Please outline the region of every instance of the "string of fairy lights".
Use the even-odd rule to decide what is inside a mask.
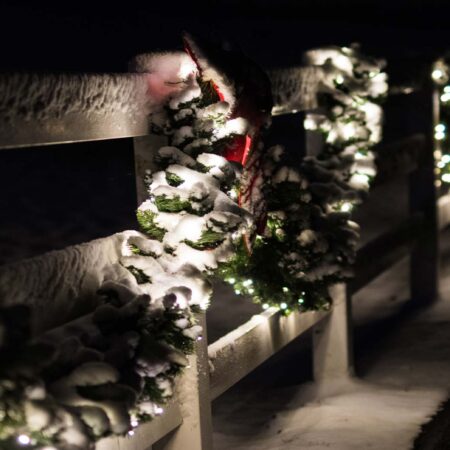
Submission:
[[[448,129],[450,125],[450,86],[449,82],[450,76],[450,71],[448,66],[443,59],[438,59],[433,66],[431,76],[435,84],[439,107],[434,118],[434,154],[436,162],[436,184],[439,188],[442,184],[450,186],[450,138],[448,133]]]

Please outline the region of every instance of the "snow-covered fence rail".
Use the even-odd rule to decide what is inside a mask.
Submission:
[[[0,74],[0,148],[18,147],[132,137],[148,134],[148,115],[151,109],[146,76],[139,74],[49,74],[45,75],[31,74]]]
[[[356,278],[348,287],[341,283],[332,288],[333,306],[332,311],[299,313],[284,317],[274,310],[264,312],[207,347],[207,339],[198,342],[196,354],[190,358],[190,368],[178,383],[178,400],[168,405],[164,415],[138,428],[132,438],[109,438],[98,443],[98,450],[191,449],[212,449],[211,416],[211,402],[291,341],[313,328],[314,376],[319,379],[352,373],[351,318],[351,295],[412,250],[411,283],[416,297],[434,296],[437,289],[437,229],[450,223],[450,200],[444,196],[437,204],[432,164],[432,128],[433,104],[429,89],[422,93],[426,112],[424,118],[430,132],[409,138],[390,147],[379,149],[380,183],[400,172],[411,174],[411,217],[397,228],[369,243],[359,251]],[[138,201],[144,198],[143,178],[145,169],[151,165],[151,155],[160,145],[159,139],[149,134],[150,124],[148,119],[152,103],[145,74],[135,75],[84,75],[40,76],[34,75],[0,76],[0,148],[10,148],[58,143],[134,137]],[[18,301],[29,303],[39,311],[36,329],[56,326],[75,317],[79,299],[96,290],[104,280],[106,267],[118,261],[123,232],[110,237],[80,245],[0,268],[0,294],[5,305]],[[291,69],[273,73],[275,105],[274,114],[284,114],[314,107],[320,69]],[[53,302],[57,315],[46,315],[49,302]],[[204,315],[198,318],[205,325]]]
[[[0,74],[0,148],[14,148],[63,143],[67,143],[146,136],[149,132],[149,115],[152,111],[154,100],[149,89],[148,74]],[[275,105],[273,113],[279,113],[309,109],[315,106],[315,96],[321,72],[321,68],[295,68],[273,72]]]
[[[209,346],[208,351],[211,364],[211,400],[215,399],[283,347],[297,337],[304,333],[329,314],[325,311],[312,311],[300,314],[295,312],[286,317],[280,317],[276,309],[272,309],[255,316],[249,321]]]

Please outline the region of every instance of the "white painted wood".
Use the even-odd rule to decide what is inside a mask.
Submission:
[[[148,134],[152,99],[148,90],[148,82],[146,74],[35,74],[19,73],[15,74],[0,74],[0,148],[14,148],[29,146],[123,138]]]
[[[321,380],[339,377],[344,377],[353,375],[353,353],[350,326],[351,328],[351,302],[344,282],[330,287],[330,293],[333,303],[331,313],[314,327],[313,336],[313,367],[315,380]]]
[[[212,436],[211,404],[209,395],[210,391],[209,376],[210,378],[208,355],[206,324],[205,314],[203,313],[198,315],[198,322],[203,328],[203,338],[196,343],[196,349],[195,354],[189,356],[190,366],[177,381],[176,393],[180,406],[183,419],[182,425],[153,446],[153,450],[212,450],[213,447]]]
[[[237,328],[209,346],[208,350],[211,368],[211,400],[216,398],[248,374],[287,344],[325,318],[329,313],[325,311],[318,311],[302,313],[294,312],[285,318],[274,307],[259,315],[253,316],[251,320]]]
[[[0,148],[15,148],[77,142],[145,136],[150,132],[149,117],[154,105],[148,89],[147,74],[52,74],[17,73],[15,74],[0,74]],[[273,82],[272,89],[276,104],[273,110],[274,114],[310,109],[316,106],[316,95],[321,69],[297,67],[288,69],[281,69],[269,72]]]
[[[33,311],[34,328],[36,332],[49,329],[69,321],[83,313],[91,310],[96,297],[95,293],[106,277],[126,275],[125,269],[118,264],[121,254],[121,247],[128,232],[121,232],[108,237],[82,244],[68,247],[62,250],[49,252],[40,256],[5,265],[0,267],[0,307],[15,304],[25,304],[31,307]]]
[[[272,115],[289,114],[300,111],[311,110],[317,108],[317,93],[319,85],[323,77],[323,71],[322,67],[302,66],[271,70],[267,72],[271,82],[272,92],[274,103],[272,111]]]
[[[141,425],[134,430],[134,435],[125,437],[110,437],[99,441],[96,445],[96,450],[148,450],[152,448],[152,444],[156,442],[182,424],[182,418],[179,406],[176,401],[173,401],[165,407],[163,415],[157,417],[150,422]]]
[[[448,194],[443,196],[438,199],[438,226],[440,230],[442,230],[450,224],[450,194],[449,196]]]

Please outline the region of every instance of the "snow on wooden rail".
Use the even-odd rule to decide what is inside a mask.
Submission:
[[[146,75],[128,74],[51,74],[47,75],[35,74],[0,74],[0,148],[19,147],[49,144],[88,141],[129,137],[148,134],[148,115],[151,109],[147,92]]]
[[[52,328],[66,322],[92,308],[90,302],[95,296],[96,291],[100,287],[111,268],[118,262],[121,255],[121,246],[126,237],[126,232],[121,232],[108,237],[50,252],[36,257],[5,265],[0,267],[0,295],[2,306],[22,303],[33,308],[35,321],[33,325],[34,331],[38,332]]]
[[[147,74],[0,74],[0,148],[14,148],[63,143],[68,143],[134,137],[148,135],[150,128],[149,117],[156,103],[149,90]],[[320,69],[314,68],[295,68],[278,70],[271,72],[275,102],[274,113],[283,113],[308,109],[316,106],[316,98]]]

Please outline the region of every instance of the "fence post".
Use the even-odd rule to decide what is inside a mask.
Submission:
[[[313,369],[314,379],[318,381],[326,379],[351,376],[354,374],[353,363],[353,352],[351,326],[351,298],[347,290],[347,285],[343,282],[330,287],[330,294],[332,298],[332,308],[331,313],[316,325],[313,330]]]
[[[203,338],[195,343],[195,354],[189,356],[189,366],[177,381],[176,396],[179,401],[183,420],[182,425],[151,446],[152,450],[212,450],[212,425],[209,380],[210,375],[207,342],[206,316],[204,312],[197,315],[197,320],[203,329]],[[152,135],[134,138],[135,167],[138,205],[148,198],[144,181],[146,169],[155,170],[153,158],[157,149],[166,144],[166,137]]]
[[[327,379],[352,376],[354,374],[352,329],[351,296],[345,283],[334,284],[328,289],[332,300],[332,309],[329,315],[313,327],[313,341],[312,345],[313,359],[313,374],[316,381]],[[316,131],[306,130],[305,137],[306,154],[310,156],[317,156],[323,149],[325,143],[322,135]],[[321,110],[316,110],[317,113],[321,113]]]
[[[409,204],[410,214],[422,213],[424,219],[422,229],[412,248],[410,260],[410,288],[412,301],[417,304],[424,304],[432,302],[437,297],[439,290],[439,239],[434,150],[434,127],[439,119],[439,103],[438,92],[431,79],[430,75],[431,71],[427,71],[428,78],[423,89],[417,93],[416,103],[420,121],[417,125],[425,135],[425,144],[422,152],[419,157],[417,169],[409,175]]]
[[[205,314],[201,313],[198,317],[198,323],[202,326],[204,331],[203,338],[196,343],[196,352],[188,357],[190,366],[180,378],[177,383],[177,397],[181,403],[181,409],[183,420],[182,425],[163,438],[152,447],[152,450],[212,450],[213,446],[212,437],[212,427],[209,379],[210,375],[206,331],[206,321]]]

